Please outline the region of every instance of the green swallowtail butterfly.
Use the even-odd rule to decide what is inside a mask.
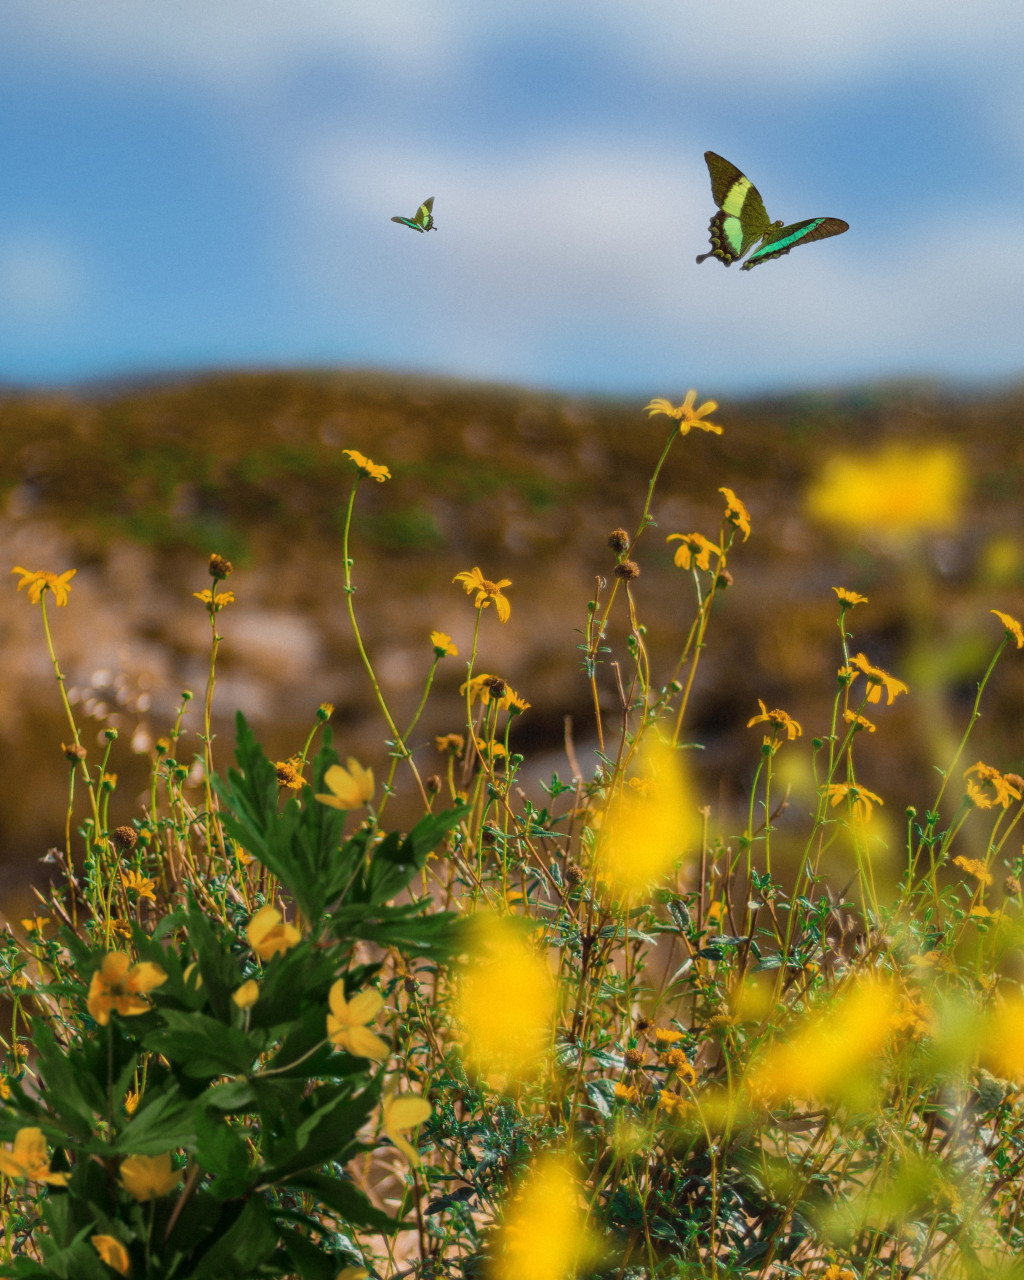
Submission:
[[[780,221],[772,222],[767,215],[761,196],[749,179],[731,163],[712,151],[706,151],[705,158],[710,175],[713,198],[718,207],[709,224],[711,250],[695,259],[699,263],[712,256],[727,266],[745,256],[754,245],[758,245],[742,265],[742,270],[749,270],[760,263],[786,254],[797,245],[841,234],[849,229],[849,224],[838,218],[819,217],[786,226]]]
[[[431,213],[435,197],[430,197],[421,204],[412,218],[408,218],[396,216],[391,218],[391,221],[408,227],[418,232],[424,232],[437,228]]]

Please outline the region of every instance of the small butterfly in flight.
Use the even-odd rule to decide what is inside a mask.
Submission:
[[[403,225],[420,233],[437,228],[431,212],[434,202],[434,197],[430,197],[421,204],[412,218],[407,218],[398,216],[392,217],[391,221]]]
[[[696,257],[697,264],[712,256],[727,266],[745,256],[753,246],[758,245],[742,265],[741,270],[749,270],[760,263],[786,254],[797,245],[841,234],[849,229],[849,224],[837,218],[818,217],[786,226],[780,221],[772,222],[767,215],[761,196],[749,179],[736,167],[715,152],[707,151],[705,157],[710,176],[713,197],[718,209],[709,224],[711,250]]]

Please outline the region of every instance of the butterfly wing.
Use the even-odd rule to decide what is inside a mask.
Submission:
[[[849,228],[849,224],[838,218],[819,217],[775,229],[770,229],[763,242],[742,265],[742,270],[748,270],[762,262],[787,254],[795,246],[845,233]]]
[[[713,198],[719,207],[709,224],[710,251],[697,257],[697,263],[703,262],[707,257],[715,257],[727,266],[745,255],[751,247],[761,241],[772,226],[759,193],[750,180],[735,166],[714,152],[709,151],[704,154],[710,177]]]
[[[394,222],[406,226],[420,233],[436,228],[432,214],[434,197],[430,197],[421,204],[412,218],[408,218],[396,216],[390,219]]]

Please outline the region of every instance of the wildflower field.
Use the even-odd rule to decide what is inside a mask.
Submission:
[[[991,570],[992,595],[969,621],[965,703],[943,702],[925,543],[954,529],[967,500],[960,457],[950,446],[901,444],[837,454],[802,498],[812,519],[863,542],[861,579],[823,584],[832,612],[830,661],[813,675],[821,696],[799,714],[767,689],[742,713],[744,802],[705,792],[708,774],[693,711],[716,647],[723,608],[759,535],[736,477],[721,474],[699,498],[718,512],[704,527],[665,523],[667,460],[693,456],[729,430],[728,418],[691,391],[680,404],[655,398],[637,418],[632,453],[649,453],[646,499],[604,538],[605,571],[564,602],[588,719],[566,722],[561,764],[536,781],[519,730],[543,710],[500,669],[501,633],[530,602],[496,557],[430,583],[428,599],[466,619],[458,642],[438,624],[423,628],[421,682],[411,714],[400,714],[370,637],[389,582],[361,573],[361,510],[387,508],[389,458],[338,445],[347,472],[337,583],[363,686],[377,716],[379,748],[372,762],[346,744],[343,708],[310,700],[307,729],[278,760],[240,713],[233,743],[214,732],[217,680],[246,577],[217,549],[182,607],[207,618],[206,685],[188,693],[144,755],[148,776],[128,821],[117,788],[128,740],[87,726],[63,672],[54,619],[77,607],[75,565],[11,565],[14,606],[33,612],[63,727],[63,834],[34,907],[0,942],[5,1024],[0,1030],[0,1276],[94,1280],[115,1275],[162,1280],[643,1277],[989,1278],[1024,1275],[1023,778],[1019,735],[985,731],[1015,718],[989,705],[1024,648],[1017,579]],[[908,621],[907,670],[891,670],[857,635],[870,630],[878,563],[899,581]],[[653,557],[669,557],[686,609],[670,658],[651,645],[638,587]],[[927,795],[892,743],[894,718],[919,698],[935,752]],[[447,731],[423,735],[438,701]]]

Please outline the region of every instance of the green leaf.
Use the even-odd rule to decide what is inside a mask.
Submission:
[[[347,1179],[331,1177],[317,1173],[309,1172],[289,1177],[286,1183],[289,1187],[312,1194],[323,1204],[334,1211],[350,1225],[392,1234],[408,1225],[389,1216],[372,1204],[362,1191]]]
[[[137,1111],[123,1128],[109,1149],[113,1152],[146,1155],[157,1155],[172,1149],[191,1145],[195,1139],[195,1124],[194,1103],[180,1096],[177,1084],[167,1079],[157,1091],[147,1089]]]
[[[247,1075],[259,1051],[242,1030],[225,1024],[196,1011],[181,1011],[166,1009],[162,1011],[163,1025],[145,1037],[144,1044],[149,1051],[162,1054],[186,1075],[194,1077],[214,1076],[222,1074]]]
[[[199,1259],[188,1273],[188,1280],[252,1280],[258,1269],[274,1252],[277,1242],[277,1233],[264,1200],[254,1197],[246,1202],[242,1211],[226,1231],[216,1233],[215,1242]]]

